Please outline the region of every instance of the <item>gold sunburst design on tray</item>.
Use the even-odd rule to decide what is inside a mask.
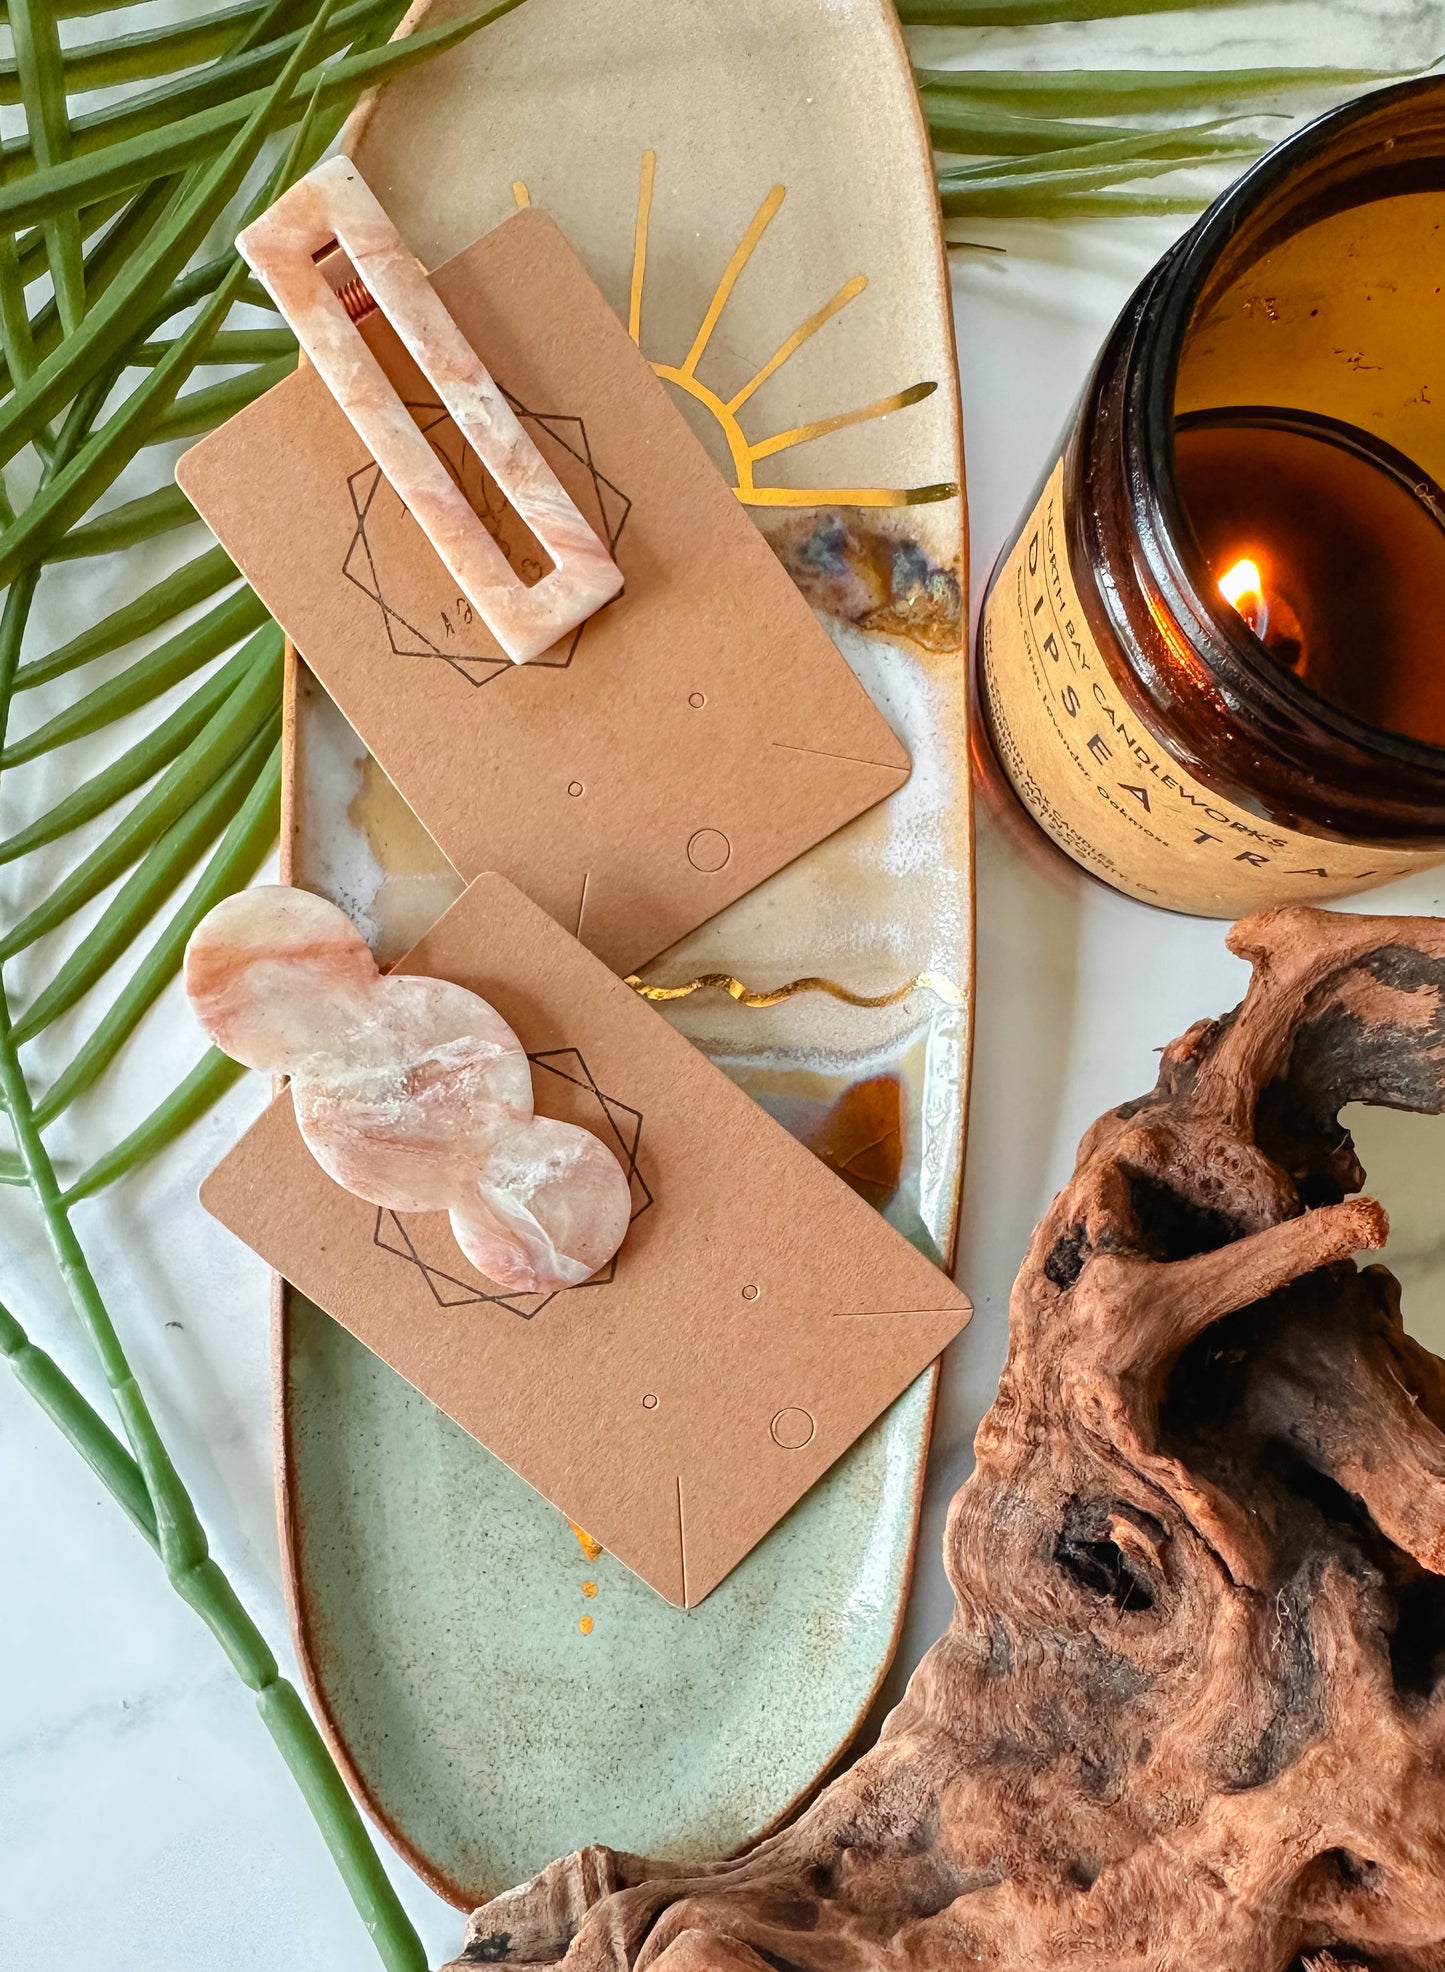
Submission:
[[[786,197],[786,186],[774,183],[757,210],[722,273],[687,354],[679,365],[648,358],[656,375],[681,389],[711,414],[726,441],[734,469],[736,494],[744,504],[762,507],[812,507],[820,505],[895,507],[942,501],[959,494],[956,481],[912,487],[771,487],[757,485],[754,467],[773,456],[838,430],[875,420],[931,397],[938,388],[937,380],[921,381],[856,409],[813,420],[756,441],[748,441],[738,417],[745,403],[817,332],[867,288],[867,275],[855,274],[796,328],[739,390],[726,400],[697,377],[697,370],[738,279]],[[642,154],[629,298],[628,330],[640,348],[650,221],[657,160],[654,150]],[[518,207],[531,204],[527,184],[517,179],[511,188]]]

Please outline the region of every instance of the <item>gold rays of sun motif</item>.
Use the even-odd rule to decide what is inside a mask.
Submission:
[[[746,437],[738,416],[751,397],[807,342],[867,288],[867,276],[856,274],[796,328],[733,396],[725,400],[697,376],[698,369],[739,278],[785,200],[787,187],[777,183],[766,194],[725,267],[684,360],[675,364],[649,359],[654,372],[686,393],[712,415],[726,442],[735,474],[735,490],[742,503],[760,507],[813,507],[821,505],[896,507],[941,501],[958,495],[958,483],[948,482],[912,487],[777,487],[757,484],[755,469],[764,461],[829,433],[879,419],[928,398],[939,388],[936,381],[919,382],[859,408],[814,420],[752,442]],[[628,307],[628,332],[639,347],[657,154],[649,149],[642,156]],[[531,203],[526,184],[518,179],[511,188],[519,208]]]

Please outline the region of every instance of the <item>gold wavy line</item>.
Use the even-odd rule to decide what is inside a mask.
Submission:
[[[873,996],[859,994],[834,981],[818,976],[805,976],[768,991],[751,991],[737,977],[718,973],[705,974],[675,986],[651,984],[634,974],[624,982],[643,998],[653,1003],[677,1001],[704,989],[726,992],[734,1001],[753,1009],[771,1008],[803,992],[822,992],[850,1006],[866,1009],[883,1009],[900,1003],[916,991],[926,990],[948,1006],[963,1007],[966,1003],[964,991],[944,974],[924,971],[889,993]]]

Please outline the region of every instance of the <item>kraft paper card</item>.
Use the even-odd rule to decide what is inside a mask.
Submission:
[[[395,1215],[362,1202],[328,1179],[302,1144],[289,1093],[279,1097],[203,1184],[202,1203],[283,1275],[673,1604],[698,1604],[966,1324],[971,1306],[954,1284],[546,914],[500,876],[479,877],[397,969],[450,979],[483,996],[508,1021],[532,1056],[537,1113],[585,1125],[612,1147],[631,1177],[635,1215],[615,1262],[592,1282],[548,1296],[504,1294],[463,1259],[445,1214]]]
[[[451,862],[465,878],[500,870],[616,971],[631,971],[904,783],[909,758],[559,231],[542,211],[525,209],[437,271],[432,284],[623,571],[624,593],[541,659],[513,666],[480,624],[315,372],[301,369],[182,457],[176,478]],[[359,323],[374,353],[524,580],[544,573],[538,553],[380,315]]]

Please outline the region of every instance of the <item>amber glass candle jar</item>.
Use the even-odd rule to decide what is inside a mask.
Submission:
[[[1005,773],[1033,818],[1084,867],[1129,895],[1179,910],[1226,917],[1275,903],[1336,898],[1445,860],[1445,336],[1445,80],[1385,89],[1322,118],[1271,152],[1215,204],[1142,283],[1113,330],[1038,499],[995,571],[980,622],[978,688],[983,727]]]

